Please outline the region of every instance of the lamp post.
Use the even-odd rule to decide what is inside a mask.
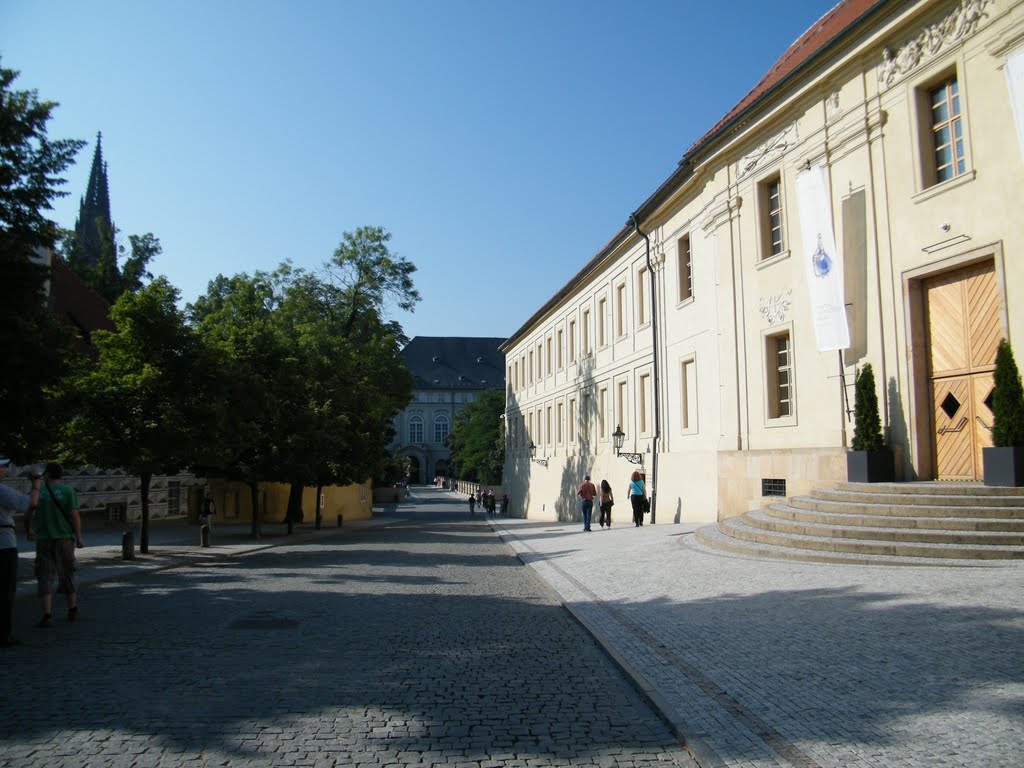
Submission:
[[[548,461],[546,458],[540,459],[535,458],[536,451],[537,447],[533,442],[532,439],[528,448],[530,459],[531,461],[545,467],[549,466],[548,465]]]
[[[615,432],[612,434],[615,451],[617,456],[625,458],[630,462],[637,465],[641,465],[643,461],[643,454],[639,453],[621,452],[621,448],[626,436],[622,430],[621,425],[617,425]]]

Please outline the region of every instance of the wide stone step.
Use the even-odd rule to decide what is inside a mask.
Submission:
[[[911,525],[900,527],[881,527],[866,525],[829,524],[789,520],[773,516],[771,509],[747,513],[743,518],[744,522],[754,528],[783,534],[813,537],[867,540],[874,542],[910,542],[958,545],[977,545],[993,547],[1024,547],[1024,533],[1017,533],[1001,531],[983,531],[959,529],[921,528]]]
[[[869,566],[950,567],[1024,567],[1024,560],[992,560],[893,556],[887,555],[869,555],[837,551],[805,550],[733,538],[721,532],[716,524],[697,529],[694,535],[681,539],[683,545],[711,555],[724,554],[757,559],[795,562]]]
[[[721,532],[734,538],[751,542],[769,544],[801,550],[806,550],[901,557],[918,557],[960,559],[1024,559],[1024,546],[1015,546],[972,544],[955,544],[855,538],[776,532],[755,527],[747,519],[753,512],[739,517],[720,522],[717,526]]]
[[[907,496],[902,499],[896,496],[858,494],[848,497],[838,494],[827,494],[823,491],[816,491],[814,496],[797,496],[790,499],[789,504],[794,507],[823,512],[842,512],[872,516],[891,516],[970,517],[1024,520],[1024,506],[988,504],[989,500],[967,497],[957,497],[958,504],[947,504],[954,497],[930,496],[926,498]]]
[[[952,481],[948,482],[921,481],[919,482],[863,483],[840,482],[833,486],[833,490],[844,492],[865,492],[916,496],[916,497],[933,495],[946,496],[979,496],[985,498],[1007,497],[1019,499],[1024,505],[1024,487],[987,486],[981,483]]]
[[[784,503],[777,503],[765,509],[766,514],[786,520],[824,525],[948,530],[1006,532],[1018,532],[1024,535],[1024,519],[961,517],[957,516],[947,517],[935,516],[919,517],[867,514],[849,511],[842,507],[837,511],[822,511],[795,506]],[[962,510],[953,508],[952,513],[962,515]]]

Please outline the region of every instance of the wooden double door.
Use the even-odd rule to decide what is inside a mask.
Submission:
[[[994,264],[989,261],[928,279],[924,283],[929,339],[929,378],[935,442],[935,477],[939,480],[982,480],[982,447],[991,447],[993,373],[996,350],[1001,337],[1000,308]]]

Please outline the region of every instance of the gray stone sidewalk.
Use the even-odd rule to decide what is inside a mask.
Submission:
[[[683,737],[704,766],[1019,766],[1024,743],[1024,569],[1018,565],[993,568],[842,566],[753,560],[702,551],[693,539],[694,526],[663,524],[635,528],[628,521],[585,534],[579,525],[500,518],[491,519],[492,526],[599,641]]]

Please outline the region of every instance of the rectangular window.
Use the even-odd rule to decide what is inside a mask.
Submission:
[[[957,80],[955,76],[930,91],[931,127],[936,184],[963,175],[966,169],[960,107],[960,96]]]
[[[787,495],[786,490],[786,480],[781,478],[762,478],[762,496],[778,496],[783,497]]]
[[[574,319],[569,322],[568,343],[568,358],[570,362],[574,362],[576,359],[576,323]]]
[[[606,299],[602,297],[598,303],[598,324],[597,328],[598,344],[599,348],[603,348],[606,344],[606,331],[607,303]]]
[[[639,430],[641,434],[650,434],[650,415],[649,410],[652,404],[650,387],[651,383],[651,378],[649,374],[641,374],[639,381]]]
[[[561,445],[564,441],[563,425],[564,421],[564,405],[562,402],[558,402],[556,408],[556,442]]]
[[[551,406],[547,406],[545,414],[545,440],[549,445],[552,441],[553,434],[552,431],[552,410]]]
[[[535,381],[534,376],[534,357],[532,349],[529,353],[529,381],[531,384]]]
[[[678,240],[677,249],[678,284],[678,300],[681,302],[693,298],[692,259],[690,240],[690,235],[686,235]]]
[[[695,362],[694,357],[681,361],[681,368],[680,383],[681,387],[680,396],[681,420],[681,427],[685,432],[696,428],[696,385]]]
[[[646,267],[642,267],[637,274],[636,296],[637,298],[637,323],[639,327],[647,323],[647,319],[646,311],[647,307],[647,301],[646,297],[647,291],[648,271]]]
[[[783,213],[781,179],[778,175],[761,184],[760,188],[763,240],[763,247],[762,258],[769,258],[782,254],[784,250],[782,218]]]
[[[546,363],[546,368],[549,376],[553,370],[553,341],[551,337],[548,337],[546,341],[547,346]]]
[[[563,331],[560,328],[557,332],[557,349],[556,353],[557,359],[557,366],[558,370],[562,370],[563,366],[563,357],[564,335]]]
[[[507,371],[507,382],[509,386],[514,388],[515,384],[514,385],[513,372],[513,367],[509,364]]]
[[[616,287],[615,324],[617,338],[625,335],[626,331],[625,320],[625,305],[626,287],[623,282]]]
[[[598,395],[598,423],[599,439],[605,440],[607,436],[606,422],[607,404],[607,388],[600,388]]]
[[[789,331],[767,337],[766,354],[768,378],[768,396],[769,418],[778,418],[790,416],[792,412],[793,398],[792,383],[792,357]]]
[[[583,313],[582,322],[582,354],[585,356],[590,353],[590,310],[586,309]]]
[[[543,345],[540,343],[538,343],[536,348],[537,358],[537,377],[538,383],[543,377]]]
[[[571,443],[575,443],[576,439],[578,419],[577,402],[575,398],[569,400],[569,408],[568,441]]]

